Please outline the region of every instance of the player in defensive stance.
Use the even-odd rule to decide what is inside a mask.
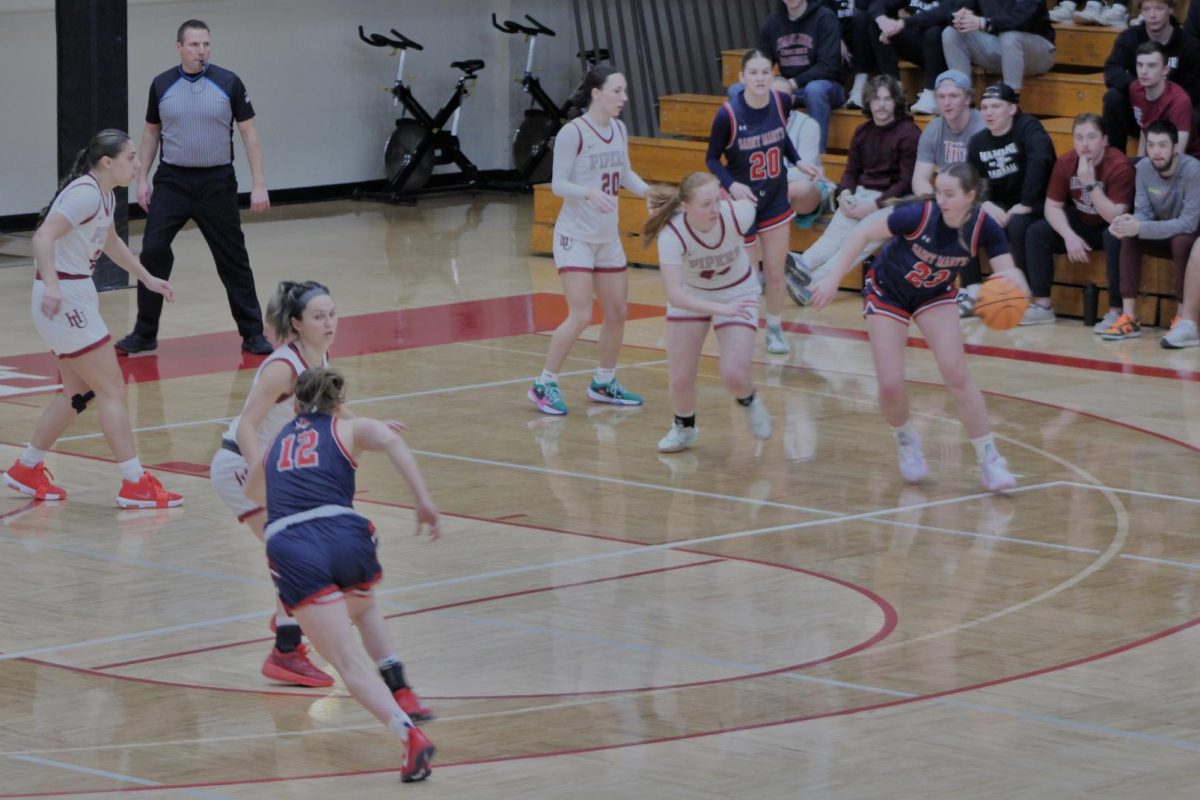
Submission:
[[[122,508],[162,508],[182,505],[182,495],[165,490],[157,478],[144,469],[136,455],[126,402],[126,388],[101,311],[91,271],[102,252],[154,292],[173,302],[173,291],[167,281],[151,276],[112,228],[115,187],[127,187],[139,170],[137,154],[127,133],[107,128],[94,135],[78,156],[40,222],[32,241],[37,270],[32,292],[32,315],[36,329],[57,358],[63,388],[46,407],[24,452],[3,476],[5,484],[38,500],[65,500],[67,492],[55,484],[44,462],[45,455],[79,414],[94,403],[103,435],[111,448],[123,480],[115,499]]]
[[[966,162],[948,165],[935,179],[936,201],[926,200],[876,211],[856,226],[825,276],[813,284],[813,307],[823,308],[833,301],[841,281],[867,243],[886,240],[886,245],[874,261],[863,288],[864,307],[883,416],[892,427],[898,445],[900,471],[907,482],[919,482],[928,472],[920,441],[910,419],[904,369],[908,324],[915,322],[931,350],[976,453],[984,486],[989,492],[1012,489],[1017,483],[995,446],[984,398],[968,373],[956,303],[955,282],[961,269],[982,250],[987,252],[994,275],[1002,275],[1028,293],[1028,285],[1011,257],[1003,228],[981,210],[987,183]]]
[[[551,190],[564,201],[554,228],[553,254],[568,306],[568,315],[553,333],[542,373],[526,394],[528,398],[543,414],[562,415],[569,412],[558,387],[558,373],[573,344],[591,322],[593,296],[600,302],[603,318],[598,342],[599,364],[586,394],[591,401],[623,406],[642,406],[642,398],[624,388],[614,376],[627,314],[627,263],[618,228],[619,193],[622,187],[644,197],[649,187],[632,169],[629,160],[627,130],[618,117],[627,101],[626,77],[608,65],[595,65],[589,70],[571,100],[573,107],[586,111],[562,127],[555,140]]]
[[[657,443],[659,452],[677,452],[691,447],[697,436],[695,408],[698,362],[710,325],[715,329],[720,351],[719,369],[724,385],[746,412],[754,437],[765,440],[772,434],[772,420],[754,386],[751,375],[752,356],[756,338],[760,289],[744,246],[745,233],[755,224],[756,206],[747,200],[721,200],[719,179],[709,173],[697,172],[688,175],[678,187],[652,187],[648,198],[652,211],[643,233],[644,241],[657,240],[660,270],[668,298],[667,356],[674,420],[670,431]]]
[[[364,655],[379,660],[391,654],[384,616],[374,601],[373,586],[383,577],[376,553],[377,540],[373,524],[354,510],[356,459],[363,451],[384,452],[415,494],[418,536],[427,525],[432,540],[440,535],[439,513],[428,492],[413,454],[390,424],[367,418],[339,418],[345,398],[343,375],[327,367],[313,367],[298,377],[295,386],[295,417],[277,435],[262,459],[253,462],[246,484],[247,496],[266,505],[265,539],[268,559],[280,600],[298,619],[319,654],[335,667],[352,696],[404,742],[406,753],[400,776],[405,783],[427,778],[435,748],[397,703],[391,691]],[[361,647],[350,629],[357,626]]]

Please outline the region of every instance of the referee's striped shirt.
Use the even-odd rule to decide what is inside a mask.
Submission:
[[[156,76],[151,85],[146,120],[150,124],[161,125],[161,159],[167,164],[183,167],[211,167],[231,164],[234,154],[232,138],[233,121],[242,122],[253,118],[255,114],[242,81],[235,73],[209,63],[202,72],[190,76],[177,66]]]

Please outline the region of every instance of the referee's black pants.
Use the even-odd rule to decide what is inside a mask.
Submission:
[[[225,288],[232,316],[243,339],[263,333],[262,316],[240,222],[235,172],[232,165],[202,168],[189,168],[160,163],[153,181],[153,190],[142,243],[141,262],[152,275],[167,280],[172,272],[174,259],[171,244],[181,228],[191,219],[196,222],[211,251],[220,278]],[[138,284],[138,314],[133,334],[147,340],[156,340],[163,303],[162,296]]]

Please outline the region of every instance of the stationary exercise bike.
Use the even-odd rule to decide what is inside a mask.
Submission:
[[[360,24],[358,28],[360,39],[371,46],[391,48],[400,54],[395,82],[390,90],[394,105],[403,105],[402,117],[398,118],[385,147],[386,187],[383,192],[365,192],[357,188],[352,195],[357,199],[371,199],[392,202],[414,202],[417,195],[430,192],[482,187],[480,171],[462,151],[457,130],[462,103],[477,79],[476,73],[486,66],[480,58],[452,62],[451,68],[461,71],[452,96],[435,115],[431,115],[417,100],[404,78],[404,67],[408,50],[424,50],[423,46],[393,29],[389,30],[395,39],[374,32],[368,37]],[[438,186],[428,187],[434,167],[453,163],[460,169],[458,180],[438,181]]]
[[[554,139],[562,125],[566,123],[570,104],[569,100],[560,106],[550,98],[533,72],[536,43],[538,35],[555,36],[556,32],[526,13],[525,18],[531,25],[526,25],[510,20],[500,23],[495,13],[492,13],[492,25],[505,34],[524,34],[528,43],[527,57],[523,76],[521,80],[522,91],[531,96],[531,107],[525,110],[523,120],[512,138],[512,152],[516,181],[527,184],[543,183],[550,180],[552,172],[552,151]],[[589,66],[610,58],[608,49],[593,49],[578,53],[579,57],[586,58]]]

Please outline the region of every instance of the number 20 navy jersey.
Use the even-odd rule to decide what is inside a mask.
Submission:
[[[781,92],[772,90],[770,100],[764,108],[754,109],[746,103],[743,91],[730,98],[718,111],[714,119],[706,161],[710,169],[727,189],[734,181],[746,184],[761,198],[769,196],[787,184],[787,162],[798,163],[800,159],[787,133],[787,118],[791,99]],[[727,163],[721,166],[719,158],[723,154]]]
[[[355,473],[357,465],[338,437],[334,428],[334,417],[323,414],[302,414],[283,427],[264,457],[264,467],[267,490],[268,525],[279,519],[323,506],[337,506],[352,507],[355,490]]]

